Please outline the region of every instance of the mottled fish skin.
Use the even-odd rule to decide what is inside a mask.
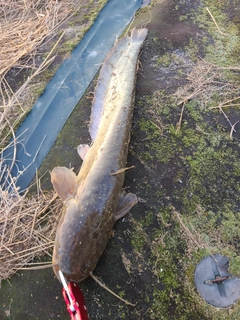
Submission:
[[[133,29],[130,36],[125,37],[115,44],[107,57],[102,69],[96,91],[93,107],[94,116],[92,116],[91,123],[97,122],[94,129],[89,128],[93,143],[86,154],[78,176],[67,168],[55,167],[51,173],[51,179],[55,189],[64,202],[63,212],[56,235],[53,257],[54,271],[57,277],[60,269],[69,281],[83,281],[95,267],[104,249],[111,234],[113,225],[117,219],[126,214],[137,201],[137,197],[129,192],[126,196],[120,195],[124,179],[124,172],[117,173],[120,169],[125,168],[126,165],[133,107],[135,76],[138,56],[141,46],[147,35],[147,28]],[[100,117],[100,121],[92,119]],[[101,104],[100,110],[96,109]]]

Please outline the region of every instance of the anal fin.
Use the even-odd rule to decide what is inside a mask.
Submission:
[[[129,212],[134,205],[138,202],[138,199],[136,195],[132,193],[128,193],[126,194],[121,194],[116,211],[115,216],[115,221],[119,220],[120,219]]]

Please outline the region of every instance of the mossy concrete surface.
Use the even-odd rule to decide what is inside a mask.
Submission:
[[[134,307],[124,304],[100,287],[90,277],[80,284],[85,297],[90,319],[157,319],[198,319],[240,319],[240,303],[222,310],[208,305],[197,292],[194,282],[194,269],[203,257],[217,252],[230,258],[230,272],[240,277],[239,234],[240,226],[239,211],[240,207],[239,178],[240,173],[239,110],[239,68],[240,30],[238,1],[182,0],[164,1],[156,0],[147,8],[139,12],[134,23],[138,27],[147,24],[149,33],[141,54],[136,89],[135,107],[128,161],[128,165],[136,167],[126,172],[125,187],[139,197],[140,201],[125,218],[115,224],[113,235],[94,272],[105,284],[122,297],[137,305]],[[69,319],[61,294],[61,286],[50,271],[22,272],[5,282],[0,292],[2,308],[0,319]],[[89,118],[91,101],[89,97],[94,88],[95,80],[65,126],[56,143],[40,170],[41,175],[46,172],[43,182],[44,187],[50,186],[48,171],[57,165],[72,166],[77,170],[80,164],[76,151],[77,144],[89,142],[87,123]],[[16,309],[22,310],[27,316],[17,316]]]

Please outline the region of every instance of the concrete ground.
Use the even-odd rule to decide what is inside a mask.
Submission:
[[[80,286],[84,294],[90,319],[168,320],[173,319],[239,319],[240,314],[239,303],[224,309],[215,308],[207,304],[197,292],[194,282],[194,269],[204,256],[214,253],[222,253],[230,258],[230,272],[240,276],[239,239],[239,206],[240,202],[239,187],[239,128],[238,93],[239,81],[239,1],[224,2],[201,0],[195,1],[187,0],[179,1],[155,0],[151,6],[138,13],[133,25],[148,27],[149,35],[142,49],[136,85],[135,107],[128,161],[128,166],[135,165],[134,169],[127,171],[124,185],[141,199],[128,215],[115,225],[114,233],[94,272],[110,289],[136,305],[130,306],[123,303],[103,289],[89,277]],[[0,292],[0,319],[31,320],[70,319],[61,294],[61,285],[52,273],[52,269],[33,271],[20,271],[7,281],[3,282]],[[91,101],[87,98],[89,92],[94,90],[94,81],[69,119],[52,150],[40,169],[41,174],[57,165],[80,167],[80,162],[76,150],[77,144],[89,142],[87,123],[90,113]],[[46,189],[50,187],[49,177],[43,183]]]

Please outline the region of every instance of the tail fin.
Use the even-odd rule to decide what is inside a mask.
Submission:
[[[131,33],[131,37],[133,41],[143,42],[146,38],[148,33],[148,29],[147,28],[143,28],[139,29],[134,28]]]

